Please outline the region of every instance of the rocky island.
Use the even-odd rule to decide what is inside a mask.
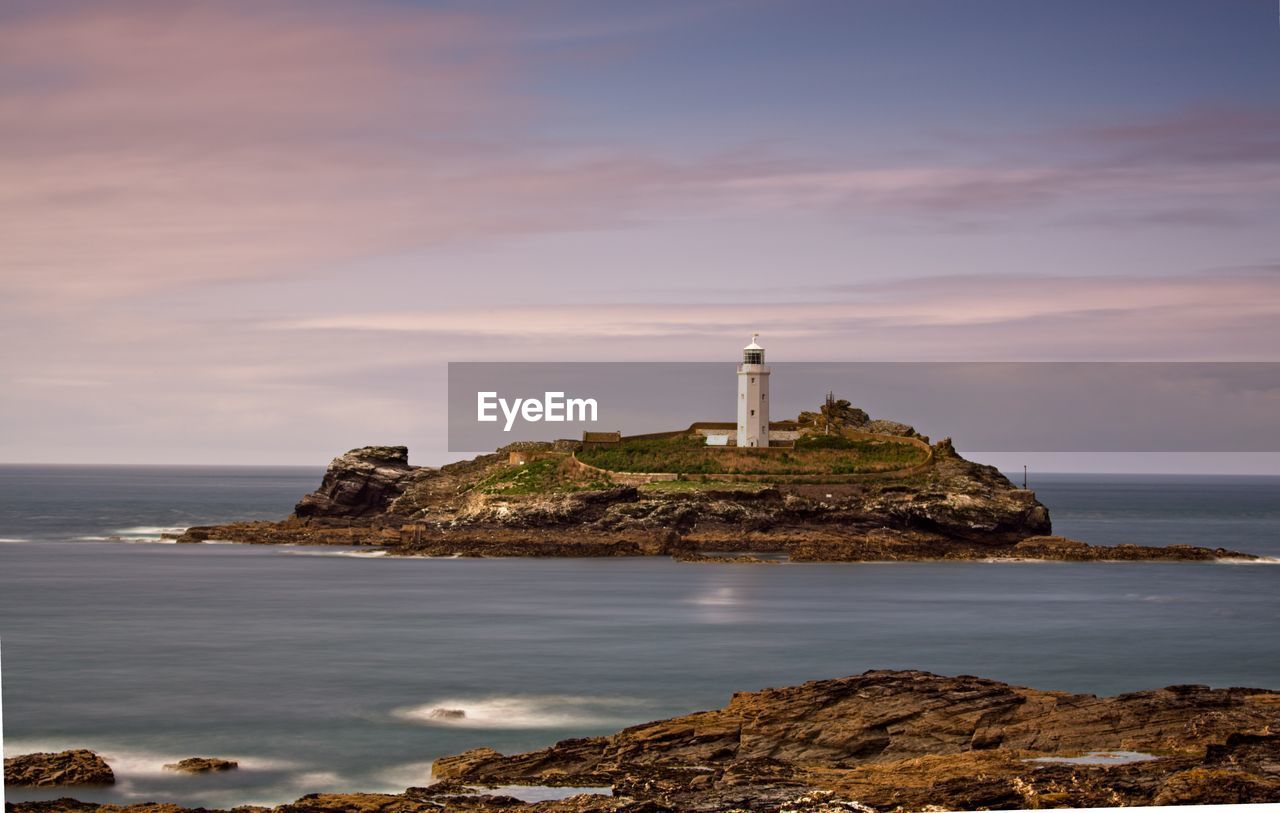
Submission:
[[[273,813],[424,813],[428,811],[527,811],[541,813],[729,813],[733,811],[908,813],[916,811],[1218,803],[1275,802],[1280,794],[1280,691],[1183,685],[1106,697],[1032,689],[971,676],[945,677],[922,671],[878,671],[790,687],[735,694],[725,707],[631,727],[611,735],[565,740],[541,750],[509,756],[484,747],[434,761],[432,783],[395,793],[312,794],[273,809]],[[8,804],[10,813],[185,813],[179,806],[150,804],[123,807],[64,800]],[[494,790],[512,785],[611,788],[611,792],[582,793],[532,804]],[[241,808],[246,813],[266,813],[267,808]]]
[[[856,561],[1041,559],[1069,561],[1255,559],[1235,551],[1188,546],[1096,546],[1052,535],[1049,512],[1032,491],[1018,488],[995,468],[963,459],[949,438],[932,444],[910,426],[871,418],[841,400],[842,421],[820,413],[803,413],[798,420],[774,424],[795,438],[785,445],[768,448],[716,448],[707,444],[718,424],[694,424],[686,430],[634,437],[612,437],[510,444],[492,453],[435,468],[409,465],[406,446],[372,446],[352,450],[332,460],[318,489],[299,500],[292,517],[276,522],[249,522],[188,528],[177,540],[374,546],[395,555],[472,556],[622,556],[667,555],[688,561],[760,561],[760,554],[781,554],[793,561]]]

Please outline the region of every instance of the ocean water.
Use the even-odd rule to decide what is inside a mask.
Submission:
[[[732,692],[890,667],[977,674],[1033,686],[1103,694],[1188,682],[1280,688],[1280,568],[1269,565],[1157,563],[958,563],[730,565],[677,563],[664,559],[511,560],[393,559],[343,549],[157,544],[161,529],[234,519],[280,517],[320,479],[316,469],[8,466],[0,468],[0,622],[6,753],[88,747],[105,755],[119,778],[110,789],[8,790],[10,800],[68,795],[103,801],[169,800],[208,806],[279,802],[325,790],[398,790],[427,782],[432,759],[483,744],[511,752],[725,703]],[[1056,531],[1097,543],[1205,544],[1280,558],[1280,478],[1061,476],[1041,476],[1033,485],[1052,513]],[[193,777],[165,772],[162,764],[197,755],[239,759],[241,769],[223,774]],[[462,710],[462,718],[432,715],[436,709]]]

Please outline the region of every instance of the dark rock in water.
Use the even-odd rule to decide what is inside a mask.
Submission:
[[[181,760],[176,763],[166,764],[164,769],[188,773],[198,773],[217,772],[237,769],[239,764],[235,761],[216,758],[193,757]]]
[[[353,519],[381,513],[398,497],[402,494],[419,469],[408,464],[408,449],[403,446],[373,446],[354,449],[334,459],[330,464],[317,491],[303,497],[295,508],[295,516],[302,518],[316,517]]]
[[[49,787],[72,785],[112,785],[115,780],[113,771],[99,755],[87,749],[76,749],[55,753],[36,753],[12,757],[4,759],[4,782],[10,786]]]
[[[465,710],[457,709],[435,708],[428,711],[428,717],[436,719],[464,719],[466,716]]]

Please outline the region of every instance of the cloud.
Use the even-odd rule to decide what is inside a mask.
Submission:
[[[641,354],[648,352],[648,341],[690,342],[700,350],[713,342],[732,345],[748,325],[788,341],[798,355],[830,357],[830,347],[857,358],[966,357],[990,359],[1032,357],[1117,358],[1204,358],[1270,358],[1272,344],[1239,328],[1280,319],[1280,281],[1268,276],[1210,274],[1146,277],[1027,277],[995,274],[920,278],[809,289],[799,286],[788,289],[798,301],[756,303],[743,301],[691,304],[600,303],[579,305],[378,311],[320,315],[263,322],[262,327],[273,331],[328,333],[419,333],[462,340],[481,338],[520,341],[518,354],[540,342],[574,341],[582,344],[578,356],[596,359],[604,341],[626,341]],[[1273,326],[1264,333],[1280,339]],[[856,346],[843,340],[857,336]]]
[[[155,2],[43,9],[8,18],[0,29],[0,176],[0,244],[4,245],[5,289],[12,295],[58,301],[133,295],[176,285],[301,275],[356,259],[477,238],[616,222],[638,200],[683,178],[683,170],[642,156],[614,155],[570,162],[536,152],[520,136],[531,114],[528,100],[510,88],[519,71],[519,53],[499,48],[500,24],[482,17],[415,6],[271,1],[261,4]]]
[[[520,26],[491,16],[413,5],[286,0],[252,3],[136,1],[109,5],[31,4],[0,18],[0,234],[4,272],[0,285],[12,302],[47,309],[186,286],[314,276],[373,258],[530,234],[634,227],[653,217],[759,218],[797,209],[842,219],[895,219],[914,228],[1008,224],[1032,217],[1069,226],[1110,224],[1231,226],[1251,217],[1257,198],[1280,193],[1280,167],[1273,151],[1273,116],[1265,111],[1193,115],[1074,131],[1070,142],[1096,152],[1086,159],[1054,160],[1048,148],[1034,161],[994,152],[984,160],[941,155],[932,163],[862,167],[855,155],[820,160],[725,153],[679,158],[657,146],[641,150],[532,138],[549,112],[518,78],[536,67],[536,48],[522,51]],[[601,31],[561,31],[569,39],[611,37],[611,30],[669,26],[668,14],[652,18],[601,20]],[[1117,160],[1129,155],[1163,155],[1162,163]]]

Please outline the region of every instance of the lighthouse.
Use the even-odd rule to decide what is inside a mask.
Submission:
[[[770,370],[764,363],[764,350],[757,342],[759,334],[752,334],[752,341],[743,349],[743,361],[738,367],[737,447],[769,447],[769,420],[768,399]]]

